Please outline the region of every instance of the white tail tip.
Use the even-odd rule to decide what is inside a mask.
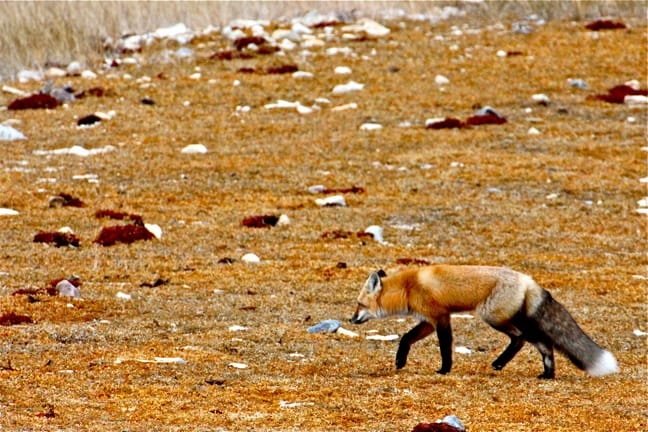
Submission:
[[[616,360],[614,356],[610,351],[604,350],[594,363],[589,367],[587,369],[587,373],[592,376],[602,376],[611,374],[619,372],[619,368]]]

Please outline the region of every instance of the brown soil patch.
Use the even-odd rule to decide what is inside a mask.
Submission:
[[[1,206],[18,210],[21,215],[3,218],[0,313],[27,316],[35,323],[0,327],[0,426],[6,430],[362,430],[409,431],[417,424],[456,414],[471,431],[646,430],[646,338],[633,335],[633,329],[646,330],[646,217],[637,213],[637,200],[644,198],[646,110],[586,98],[633,78],[645,79],[646,26],[598,33],[596,40],[582,23],[551,23],[526,36],[496,29],[470,34],[479,24],[466,19],[433,26],[422,22],[392,23],[389,37],[351,42],[335,40],[304,58],[295,51],[277,63],[271,55],[223,60],[213,54],[233,47],[214,35],[195,42],[197,61],[114,68],[120,78],[70,79],[76,91],[99,86],[107,91],[52,110],[8,111],[28,140],[2,144]],[[374,321],[357,328],[346,322],[353,312],[357,291],[370,270],[399,268],[400,263],[436,262],[506,265],[530,274],[568,308],[591,337],[618,356],[621,374],[591,379],[559,355],[555,381],[537,381],[542,365],[536,351],[528,346],[500,373],[489,367],[508,339],[477,320],[454,319],[455,344],[472,348],[473,355],[455,354],[455,367],[447,377],[434,374],[440,363],[435,336],[414,346],[405,370],[394,371],[395,342],[365,340],[368,330],[400,335],[415,324],[415,319]],[[161,225],[164,238],[105,247],[93,242],[103,227],[121,222],[97,219],[94,212],[105,209],[142,216],[144,222]],[[435,130],[425,129],[425,118],[467,118],[488,104],[506,116],[506,124]],[[11,295],[15,290],[44,288],[49,280],[78,274],[83,299],[73,300],[45,295]],[[317,97],[329,97],[333,106],[356,102],[359,109],[334,112],[328,106],[305,116],[293,110],[265,110],[264,105],[282,99],[311,106]],[[307,187],[319,184],[331,189],[362,187],[362,193],[344,193],[348,207],[318,207]],[[70,226],[81,241],[77,249],[32,242],[34,234]],[[334,317],[362,337],[306,333],[307,326]],[[114,146],[115,151],[84,157],[32,153],[76,145],[91,149]],[[287,214],[291,224],[253,228],[241,223],[247,216]],[[262,73],[284,63],[315,73],[313,79]],[[76,120],[94,111],[118,113],[92,128],[78,129]],[[85,207],[48,207],[49,198],[64,192],[83,200]],[[331,89],[351,79],[366,85],[364,91],[333,97]],[[357,234],[373,224],[383,226],[387,246]],[[324,55],[325,48],[348,45],[358,56]],[[141,363],[156,357],[182,357],[184,364]],[[204,143],[207,154],[181,154],[182,147]],[[569,88],[567,78],[585,78],[591,90]],[[545,107],[530,101],[534,93],[546,93],[552,101]],[[249,251],[261,257],[260,264],[245,264],[239,259]],[[384,125],[380,131],[360,131],[361,124],[371,121]],[[451,79],[442,92],[434,81],[438,73]],[[154,59],[165,46],[154,46],[142,54]],[[334,75],[335,66],[352,68],[351,76]],[[523,55],[498,57],[496,51],[520,51]],[[99,183],[73,177],[95,173]],[[247,370],[228,366],[231,362],[248,364]],[[0,94],[0,104],[9,105],[10,95]],[[324,236],[328,232],[352,233],[346,236]],[[280,401],[306,403],[283,407]],[[201,79],[190,78],[200,66]],[[236,324],[248,330],[229,331]],[[453,35],[452,24],[464,31]],[[258,73],[236,72],[247,67]],[[235,112],[245,104],[250,112]]]

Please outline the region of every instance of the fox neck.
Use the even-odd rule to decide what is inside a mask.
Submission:
[[[408,301],[406,293],[400,289],[390,289],[387,287],[383,287],[383,291],[377,303],[379,307],[377,314],[380,318],[397,315],[409,315],[411,311],[408,306]]]

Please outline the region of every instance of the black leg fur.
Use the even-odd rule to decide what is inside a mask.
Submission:
[[[523,346],[525,342],[524,338],[521,336],[517,336],[509,334],[511,341],[505,350],[500,355],[492,364],[493,369],[498,370],[503,369],[506,365],[520,350]]]
[[[442,374],[447,374],[452,369],[452,333],[450,321],[450,316],[444,317],[437,322],[437,336],[438,336],[442,362],[441,369],[437,370],[437,373]]]
[[[422,321],[401,337],[398,350],[396,356],[395,364],[397,369],[403,368],[406,364],[411,345],[431,334],[434,330],[434,326],[426,321]]]

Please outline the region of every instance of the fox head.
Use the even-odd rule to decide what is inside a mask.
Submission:
[[[360,291],[357,301],[357,307],[355,312],[349,321],[354,324],[361,324],[373,318],[378,318],[381,314],[381,308],[379,304],[379,300],[382,289],[382,284],[381,277],[387,276],[383,270],[379,270],[379,271],[371,273],[369,277]]]

